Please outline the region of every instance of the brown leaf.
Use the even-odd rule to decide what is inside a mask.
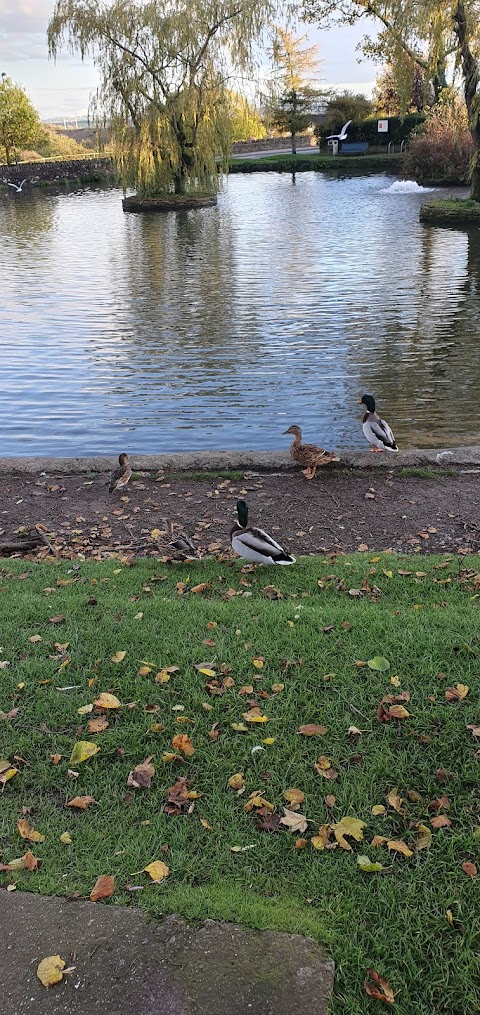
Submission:
[[[393,851],[398,852],[402,854],[406,857],[410,857],[414,854],[412,851],[403,840],[387,840],[387,847],[389,851]]]
[[[127,785],[135,788],[150,788],[152,779],[155,774],[155,770],[154,766],[150,764],[152,756],[150,756],[142,763],[137,765],[129,774],[127,780]]]
[[[182,777],[171,787],[167,790],[166,797],[166,803],[164,807],[165,814],[173,815],[178,815],[185,811],[189,810],[192,798],[188,786],[187,780]]]
[[[85,795],[87,796],[78,796],[71,799],[65,806],[86,810],[91,804],[96,803],[95,799],[91,796]]]
[[[324,756],[321,756],[314,765],[315,770],[324,778],[328,780],[336,781],[338,778],[338,773],[334,771],[329,759]]]
[[[327,729],[325,726],[311,723],[302,726],[297,730],[297,734],[300,734],[305,736],[324,735],[327,733]]]
[[[90,734],[94,734],[102,732],[109,727],[109,722],[103,717],[100,717],[89,720],[88,725],[88,731]]]
[[[305,798],[304,792],[298,789],[293,788],[291,789],[287,789],[283,794],[284,799],[286,800],[291,810],[296,811],[299,809],[300,805],[304,802]]]
[[[335,796],[330,794],[328,794],[325,798],[324,802],[327,807],[332,808],[335,806],[336,800]]]
[[[114,889],[114,878],[109,875],[103,875],[98,877],[94,886],[90,894],[90,899],[92,902],[96,902],[102,899],[110,897],[113,893]]]
[[[25,818],[21,818],[17,823],[17,828],[21,837],[33,842],[42,842],[46,839],[44,835],[33,829]]]
[[[438,829],[442,827],[449,827],[452,823],[450,819],[445,815],[438,815],[431,818],[430,822],[433,828]]]
[[[364,987],[366,994],[370,997],[388,1004],[395,1004],[395,996],[389,983],[386,979],[370,967],[367,971],[368,977],[364,983]]]
[[[96,700],[95,698],[94,705],[103,709],[117,709],[122,707],[119,699],[114,695],[106,692],[102,692]]]
[[[57,616],[50,617],[49,620],[50,623],[56,625],[63,623],[65,620],[65,616],[61,615],[55,615]]]
[[[467,724],[467,728],[471,731],[473,737],[476,738],[480,738],[480,724],[470,723],[472,724]]]
[[[307,819],[301,814],[283,807],[284,815],[280,820],[280,823],[288,827],[290,831],[301,834],[306,831],[308,826]]]
[[[477,868],[475,864],[468,861],[462,863],[461,867],[465,874],[473,879],[477,876]]]
[[[447,688],[445,692],[445,697],[448,702],[462,700],[468,695],[469,689],[468,685],[460,683],[456,683],[455,687],[451,687]]]
[[[265,807],[258,809],[257,813],[261,820],[257,822],[257,829],[268,832],[282,832],[280,815],[276,812],[271,812]]]
[[[390,806],[399,813],[404,813],[402,806],[404,799],[398,795],[397,789],[395,788],[390,792],[386,798],[387,801]]]
[[[178,734],[173,737],[171,742],[174,749],[182,752],[187,758],[192,756],[196,753],[191,740],[186,734]]]

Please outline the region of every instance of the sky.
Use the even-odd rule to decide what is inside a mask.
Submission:
[[[30,98],[44,120],[64,116],[68,118],[86,115],[90,94],[95,91],[98,79],[92,63],[64,53],[55,62],[48,59],[46,36],[47,25],[54,8],[54,0],[0,0],[0,73],[4,72],[27,90]],[[344,27],[321,32],[309,26],[300,26],[296,34],[308,34],[310,43],[318,43],[323,64],[321,75],[328,85],[370,95],[377,71],[376,67],[369,61],[358,62],[356,47],[363,33],[358,27]]]

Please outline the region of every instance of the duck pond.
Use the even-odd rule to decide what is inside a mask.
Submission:
[[[372,391],[401,448],[480,444],[480,415],[477,410],[480,381],[480,231],[428,227],[418,223],[419,205],[437,195],[381,175],[335,179],[312,172],[295,175],[270,173],[236,174],[227,180],[216,208],[151,215],[124,215],[119,189],[82,190],[59,194],[46,191],[2,192],[0,199],[0,347],[1,455],[89,455],[128,452],[158,453],[211,448],[286,449],[290,440],[281,434],[291,423],[302,426],[304,438],[330,448],[367,448],[361,429],[361,394]]]

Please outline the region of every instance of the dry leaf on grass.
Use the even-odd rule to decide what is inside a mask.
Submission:
[[[103,717],[99,717],[94,719],[89,720],[88,725],[88,732],[91,734],[97,734],[103,731],[109,727],[109,722]]]
[[[363,829],[366,823],[359,819],[347,816],[343,818],[337,823],[332,826],[335,838],[340,847],[351,852],[352,847],[345,837],[347,836],[353,838],[357,841],[363,840]]]
[[[93,903],[105,898],[109,898],[113,894],[114,888],[114,878],[109,875],[103,875],[98,877],[94,886],[90,894],[90,899]]]
[[[291,788],[284,791],[283,796],[289,805],[290,809],[297,812],[299,808],[305,799],[304,793],[300,790],[295,788]]]
[[[191,740],[186,734],[177,734],[172,739],[172,745],[175,750],[180,750],[187,758],[192,756],[196,753]]]
[[[169,868],[163,861],[159,860],[152,862],[144,868],[144,871],[148,873],[154,883],[161,883],[169,874]]]
[[[291,832],[301,834],[305,832],[308,826],[307,819],[301,814],[287,808],[283,808],[284,816],[280,819],[280,823],[288,827]]]
[[[468,861],[462,863],[461,867],[465,874],[473,879],[477,876],[477,868],[475,864]]]
[[[396,852],[400,853],[406,857],[411,857],[413,854],[412,850],[409,848],[403,840],[387,840],[387,847],[389,851]]]
[[[438,829],[443,827],[447,827],[451,826],[452,822],[446,815],[438,815],[431,818],[430,821],[431,824],[434,829]]]
[[[122,707],[120,700],[114,695],[106,692],[102,692],[97,699],[92,703],[97,707],[105,709],[116,709]]]
[[[129,774],[127,780],[127,785],[135,789],[140,788],[150,788],[152,779],[155,774],[155,767],[150,763],[153,756],[149,756],[144,762],[137,765]]]
[[[114,663],[118,663],[122,662],[125,658],[127,653],[125,652],[127,651],[117,651],[111,658],[111,662]]]
[[[469,690],[469,686],[461,683],[457,683],[454,687],[450,687],[446,689],[445,693],[445,697],[447,701],[451,702],[465,699],[468,694]]]
[[[368,977],[364,983],[364,987],[366,994],[370,997],[388,1004],[395,1004],[395,996],[391,987],[388,981],[374,970],[371,968],[367,970]]]
[[[92,757],[100,751],[100,747],[93,742],[81,741],[77,741],[74,746],[68,763],[71,765],[79,764],[87,760]]]
[[[97,802],[95,800],[92,796],[86,795],[84,796],[78,796],[73,798],[67,802],[65,806],[85,810],[92,804]]]
[[[325,735],[327,732],[327,728],[322,725],[310,723],[299,727],[297,734],[306,736]]]
[[[17,823],[17,828],[20,835],[23,838],[33,842],[42,842],[45,840],[45,836],[32,828],[26,819],[22,818]]]
[[[236,773],[228,779],[228,786],[232,789],[238,792],[242,790],[245,785],[245,781],[243,773]]]

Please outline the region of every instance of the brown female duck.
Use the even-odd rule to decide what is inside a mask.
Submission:
[[[132,471],[126,452],[119,455],[119,466],[112,474],[109,487],[109,492],[112,493],[116,491],[124,489],[127,485],[132,475]]]
[[[300,465],[305,466],[303,473],[308,480],[312,480],[316,473],[316,469],[331,462],[337,462],[340,460],[338,456],[319,447],[313,444],[303,444],[301,429],[297,426],[291,426],[283,433],[293,435],[294,439],[290,448],[290,454],[294,461]]]

